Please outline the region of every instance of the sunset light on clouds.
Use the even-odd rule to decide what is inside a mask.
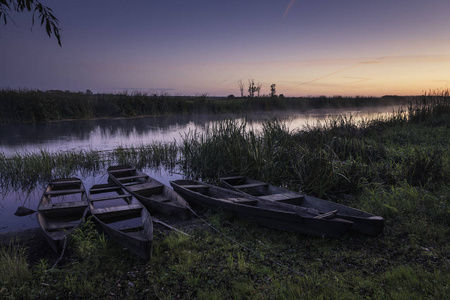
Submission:
[[[239,95],[238,80],[246,81],[252,78],[263,84],[262,93],[268,94],[271,83],[277,84],[277,91],[287,96],[334,95],[354,96],[359,95],[379,96],[389,94],[405,95],[420,94],[425,90],[447,87],[450,79],[450,2],[438,0],[360,1],[303,0],[276,1],[272,0],[190,1],[70,1],[42,0],[44,4],[52,8],[62,27],[62,48],[36,24],[31,32],[31,14],[10,14],[16,24],[0,25],[0,88],[52,89],[103,92],[141,91],[185,95],[207,94],[214,96]]]

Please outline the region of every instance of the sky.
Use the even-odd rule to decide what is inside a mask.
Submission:
[[[172,95],[204,95],[215,96],[240,95],[238,81],[242,80],[247,88],[249,78],[262,85],[261,94],[270,94],[270,84],[276,84],[277,94],[288,96],[355,96],[420,95],[426,91],[447,88],[450,83],[450,0],[256,0],[127,0],[40,0],[52,9],[61,24],[62,47],[36,23],[32,29],[32,13],[9,13],[14,22],[0,23],[0,88],[23,89],[86,91],[116,93],[127,92],[162,93]]]

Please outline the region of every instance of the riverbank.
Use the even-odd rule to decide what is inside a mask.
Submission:
[[[160,116],[178,114],[202,114],[239,113],[259,111],[290,110],[304,111],[310,109],[351,108],[407,105],[408,101],[414,101],[420,97],[387,96],[383,97],[302,97],[295,98],[281,97],[247,97],[241,98],[231,97],[185,96],[174,96],[136,93],[132,94],[98,94],[64,91],[12,90],[2,89],[0,93],[0,123],[17,122],[48,122],[61,120],[115,118],[125,118],[145,116]]]
[[[371,237],[349,233],[338,239],[325,239],[269,229],[238,219],[230,213],[201,210],[201,217],[213,226],[193,226],[187,230],[188,236],[171,231],[156,231],[152,260],[143,261],[106,239],[89,223],[76,233],[76,242],[70,244],[63,260],[53,269],[53,258],[45,258],[32,265],[28,250],[23,251],[20,244],[11,250],[0,249],[0,282],[0,297],[9,298],[122,298],[265,299],[269,298],[284,299],[446,299],[450,291],[450,185],[450,106],[449,97],[438,99],[387,119],[374,120],[363,124],[353,124],[351,120],[337,118],[322,126],[312,128],[308,131],[289,132],[278,122],[267,122],[261,135],[244,130],[242,124],[231,121],[220,124],[218,128],[202,135],[192,136],[164,151],[163,145],[153,145],[152,152],[136,149],[119,149],[111,159],[117,162],[140,166],[161,165],[165,155],[159,156],[160,161],[150,161],[150,153],[182,154],[175,162],[187,177],[197,177],[214,181],[223,171],[244,173],[252,177],[333,200],[383,217],[386,222],[382,235]],[[67,168],[68,155],[47,155],[40,157],[21,157],[0,163],[10,173],[5,173],[4,184],[17,179],[14,174],[24,173],[22,168],[32,161],[36,170],[42,170],[40,163],[48,165],[46,176],[54,176],[57,170]],[[64,169],[69,173],[76,171],[99,170],[98,157],[89,153],[80,153],[71,162],[73,169]],[[1,270],[5,260],[22,268]],[[38,171],[35,180],[45,178]]]

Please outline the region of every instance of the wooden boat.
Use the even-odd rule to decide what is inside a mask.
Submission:
[[[145,259],[149,259],[151,255],[153,236],[153,224],[151,216],[145,207],[135,198],[131,195],[127,193],[118,185],[106,184],[99,184],[91,187],[88,195],[90,211],[95,220],[101,227],[113,240],[129,250],[133,253]]]
[[[192,180],[175,180],[170,182],[175,191],[182,195],[188,202],[216,209],[227,209],[233,212],[241,218],[254,221],[260,225],[281,230],[291,231],[316,236],[338,238],[348,230],[354,223],[350,221],[336,218],[333,211],[328,212],[324,214],[319,214],[316,210],[303,208],[298,206],[271,201],[262,199],[208,184]]]
[[[74,230],[82,224],[89,210],[88,205],[88,201],[83,183],[79,178],[63,178],[50,181],[42,196],[37,209],[37,218],[39,225],[43,232],[47,241],[53,250],[60,253],[69,242],[70,235]]]
[[[287,203],[307,208],[315,209],[321,213],[336,210],[336,217],[348,220],[354,223],[350,230],[363,234],[374,236],[379,235],[382,231],[384,227],[384,219],[379,216],[337,203],[295,192],[279,187],[242,176],[235,176],[220,178],[220,185],[226,188],[237,191],[263,199],[278,202]]]
[[[108,168],[109,179],[116,184],[121,186],[129,193],[135,197],[152,213],[156,211],[167,215],[174,216],[183,220],[188,220],[191,216],[188,203],[182,197],[167,186],[146,174],[128,165],[123,165],[121,166],[113,166]]]

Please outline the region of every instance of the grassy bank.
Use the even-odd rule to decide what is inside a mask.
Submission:
[[[29,156],[4,157],[0,159],[0,172],[5,187],[13,181],[14,176],[28,168],[36,180],[44,180],[61,172],[100,171],[111,162],[126,162],[141,166],[179,166],[187,176],[211,181],[225,173],[243,173],[252,177],[333,200],[383,216],[387,222],[384,231],[378,238],[348,234],[337,240],[317,238],[263,228],[237,219],[225,212],[218,213],[197,208],[201,216],[213,226],[183,227],[192,237],[156,229],[153,258],[148,262],[138,259],[103,237],[89,223],[77,233],[63,260],[54,269],[50,262],[44,260],[28,266],[27,250],[15,244],[0,250],[0,298],[54,298],[63,296],[67,298],[129,298],[268,299],[387,299],[447,299],[450,291],[450,185],[450,103],[448,94],[433,94],[422,98],[418,106],[412,106],[388,118],[356,122],[350,119],[336,118],[307,130],[289,131],[277,120],[267,121],[261,134],[248,129],[245,123],[225,121],[203,134],[189,133],[181,144],[160,144],[100,153],[96,152],[74,153],[73,163],[61,153],[51,154],[44,152]],[[39,171],[47,164],[45,171]]]
[[[287,98],[283,97],[235,98],[227,98],[200,96],[191,97],[185,96],[152,95],[139,93],[129,94],[125,93],[119,94],[101,94],[79,93],[56,91],[10,90],[2,89],[0,93],[0,122],[44,122],[69,119],[82,119],[128,117],[149,116],[157,116],[173,114],[221,113],[234,112],[266,111],[279,110],[305,110],[319,108],[350,108],[383,105],[400,105],[406,103],[406,99],[402,97],[339,97]]]

